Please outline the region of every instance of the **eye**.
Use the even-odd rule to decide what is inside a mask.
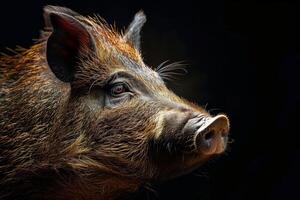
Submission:
[[[122,94],[123,93],[128,92],[128,90],[125,84],[121,83],[117,83],[113,85],[110,89],[110,94],[113,96],[118,96]]]

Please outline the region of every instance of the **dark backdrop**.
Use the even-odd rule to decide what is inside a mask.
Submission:
[[[185,60],[189,65],[188,74],[175,83],[169,85],[176,93],[207,107],[213,113],[224,112],[228,114],[232,123],[231,136],[234,140],[226,155],[212,160],[195,172],[185,176],[154,187],[158,196],[141,191],[135,198],[140,199],[145,199],[147,195],[155,199],[190,199],[194,200],[207,199],[215,200],[224,199],[300,199],[299,190],[300,149],[299,143],[296,139],[298,132],[299,91],[299,67],[300,63],[299,20],[300,6],[296,1],[259,1],[259,4],[249,0],[239,1],[229,1],[215,0],[194,2],[190,1],[127,1],[55,1],[21,1],[12,0],[1,2],[0,14],[1,26],[0,48],[3,52],[5,47],[14,48],[16,44],[28,48],[32,42],[32,38],[37,38],[43,25],[42,10],[43,5],[51,4],[69,7],[82,14],[98,13],[110,23],[115,23],[120,28],[125,27],[131,20],[136,11],[143,9],[147,15],[148,21],[143,30],[143,53],[146,62],[153,67],[166,60],[175,61]]]

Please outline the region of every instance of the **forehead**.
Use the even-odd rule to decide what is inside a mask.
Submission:
[[[91,26],[93,34],[95,38],[96,46],[96,50],[97,60],[110,71],[110,74],[120,71],[125,71],[136,77],[138,79],[144,82],[148,85],[165,85],[162,79],[157,72],[153,70],[149,67],[145,65],[140,54],[139,50],[135,49],[132,44],[127,42],[123,39],[123,35],[119,33],[112,27],[106,24],[102,19],[96,18],[84,18],[85,22]]]
[[[140,63],[141,62],[138,63],[133,60],[132,59],[122,55],[118,55],[118,59],[121,65],[122,65],[121,69],[126,71],[130,73],[147,84],[148,85],[164,85],[164,83],[162,79],[157,72],[153,70],[142,62]]]

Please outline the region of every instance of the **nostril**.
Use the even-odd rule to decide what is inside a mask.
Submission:
[[[212,139],[214,136],[215,135],[214,130],[210,130],[208,131],[204,134],[203,135],[204,140],[207,140],[205,141]]]
[[[221,136],[223,137],[227,137],[228,135],[228,130],[223,129],[219,132],[221,132]]]

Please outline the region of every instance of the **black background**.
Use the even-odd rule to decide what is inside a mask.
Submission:
[[[176,61],[185,60],[189,65],[188,74],[169,86],[178,94],[204,106],[213,114],[224,112],[228,114],[231,120],[231,136],[234,140],[226,154],[209,162],[197,171],[185,176],[160,185],[153,186],[157,194],[149,194],[143,190],[134,197],[138,199],[145,199],[148,195],[149,199],[190,199],[195,200],[209,199],[213,200],[226,199],[299,199],[300,179],[300,150],[299,143],[296,137],[299,133],[298,129],[299,95],[299,71],[300,60],[299,21],[300,5],[294,1],[232,1],[211,0],[207,1],[144,1],[102,1],[98,0],[70,1],[21,1],[12,0],[1,2],[0,15],[1,25],[0,50],[5,52],[5,47],[14,48],[16,44],[28,48],[32,43],[32,38],[38,38],[39,30],[43,28],[42,7],[48,4],[65,6],[85,15],[97,13],[111,23],[115,23],[120,29],[126,27],[137,10],[143,9],[147,15],[148,20],[143,30],[142,37],[143,55],[147,64],[155,67],[164,60]]]

